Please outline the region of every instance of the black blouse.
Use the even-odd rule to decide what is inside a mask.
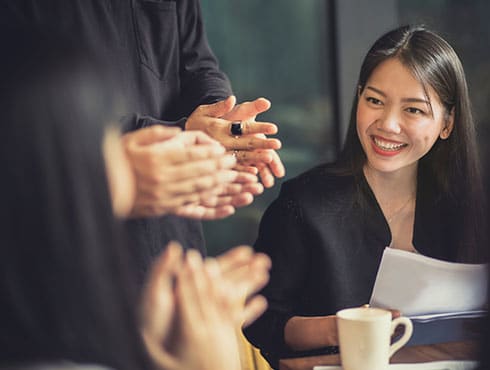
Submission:
[[[273,367],[278,367],[279,358],[302,355],[290,350],[284,342],[284,326],[292,316],[315,316],[332,315],[341,309],[368,303],[384,248],[390,244],[391,238],[389,227],[373,193],[363,175],[349,176],[335,175],[330,165],[322,165],[284,183],[279,196],[266,211],[260,224],[259,235],[255,245],[256,250],[268,254],[272,260],[271,280],[262,292],[270,303],[267,312],[245,331],[247,338],[258,348]],[[454,219],[452,210],[431,193],[430,186],[422,186],[419,179],[416,206],[413,245],[422,254],[441,259],[454,260],[454,228],[449,222]]]

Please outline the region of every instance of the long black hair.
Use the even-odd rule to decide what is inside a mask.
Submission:
[[[137,301],[132,282],[132,270],[126,257],[127,248],[120,225],[113,217],[102,151],[103,138],[108,122],[113,122],[117,101],[105,68],[97,69],[98,62],[81,44],[75,44],[48,33],[15,30],[12,34],[1,34],[0,41],[4,52],[0,61],[0,112],[1,126],[0,165],[2,176],[0,183],[0,364],[65,360],[83,363],[96,363],[119,369],[141,369],[151,367],[139,334],[136,311]]]
[[[358,102],[358,96],[363,90],[373,71],[384,61],[395,58],[411,71],[427,92],[429,87],[433,89],[446,111],[447,118],[454,111],[454,128],[448,139],[444,140],[439,138],[429,152],[419,161],[418,172],[418,183],[431,186],[433,195],[446,202],[454,214],[458,216],[458,222],[461,229],[457,243],[457,258],[462,261],[478,261],[486,258],[482,248],[485,238],[481,237],[485,229],[483,206],[483,195],[479,156],[477,148],[475,125],[472,115],[467,85],[463,68],[455,51],[443,38],[422,26],[403,26],[387,33],[379,38],[370,49],[364,59],[356,88],[346,140],[339,158],[337,170],[343,173],[359,175],[366,161],[366,157],[359,140],[356,129],[356,114]]]

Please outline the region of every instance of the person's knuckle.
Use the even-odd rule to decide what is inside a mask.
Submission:
[[[247,134],[251,131],[252,127],[251,123],[247,121],[242,121],[241,124],[243,134]]]
[[[247,149],[251,150],[255,149],[255,148],[257,145],[257,140],[255,138],[251,137],[252,138],[248,138],[247,145]]]
[[[194,191],[199,191],[203,190],[208,189],[214,185],[216,183],[215,182],[212,176],[205,176],[195,183],[195,186]]]

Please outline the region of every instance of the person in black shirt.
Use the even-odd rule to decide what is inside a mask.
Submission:
[[[319,166],[283,184],[280,195],[269,207],[262,219],[255,248],[272,258],[271,280],[263,292],[269,303],[267,312],[245,331],[247,338],[258,347],[274,368],[281,357],[299,356],[302,351],[318,350],[332,352],[338,343],[335,314],[339,309],[368,304],[384,248],[388,246],[451,261],[477,262],[485,259],[482,243],[484,231],[482,200],[483,196],[474,126],[463,68],[453,48],[438,35],[421,27],[401,27],[386,34],[377,40],[366,55],[361,68],[345,147],[337,163]]]
[[[198,0],[161,1],[143,0],[53,0],[49,1],[25,0],[0,0],[0,25],[2,31],[16,37],[12,27],[46,28],[71,37],[74,41],[86,44],[100,56],[111,63],[121,87],[116,93],[123,96],[125,103],[120,115],[124,117],[126,132],[154,125],[171,125],[187,128],[204,130],[224,145],[228,151],[234,151],[243,171],[256,171],[250,165],[257,167],[265,186],[272,186],[274,177],[284,175],[284,169],[275,151],[280,145],[279,140],[256,138],[254,134],[276,133],[276,125],[256,123],[254,117],[271,106],[267,100],[259,99],[233,107],[234,102],[229,81],[223,72],[219,70],[218,63],[207,42]],[[188,209],[196,202],[188,204],[184,210],[165,206],[166,190],[156,173],[158,166],[146,169],[155,175],[146,182],[144,177],[138,177],[140,187],[147,192],[137,199],[134,215],[127,225],[133,240],[135,257],[139,261],[141,277],[145,274],[151,261],[170,240],[179,240],[185,248],[196,248],[205,254],[205,244],[201,225],[196,219],[177,217],[175,213],[201,218],[223,217],[233,212],[233,208],[249,204],[255,195],[262,191],[262,185],[247,180],[250,176],[236,174],[231,187],[227,186],[230,176],[223,182],[221,198],[201,204],[198,213]],[[148,128],[148,136],[142,149],[157,164],[172,154],[158,150],[161,130]],[[229,132],[230,121],[242,120],[250,130],[236,140]],[[195,109],[199,106],[227,100],[217,109]],[[129,133],[125,143],[130,144],[138,140]],[[182,142],[182,148],[187,149],[197,142]],[[134,167],[140,168],[139,157],[133,156]],[[149,198],[154,206],[147,206]],[[227,112],[222,118],[217,117]]]

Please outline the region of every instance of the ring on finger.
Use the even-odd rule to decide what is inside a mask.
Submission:
[[[236,138],[240,137],[243,133],[242,126],[242,122],[240,121],[235,121],[230,123],[230,134]]]

